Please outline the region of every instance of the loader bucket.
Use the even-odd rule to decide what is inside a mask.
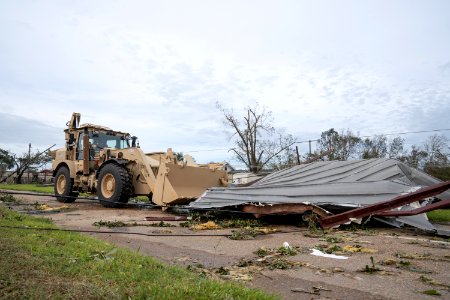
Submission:
[[[178,164],[168,163],[161,163],[157,177],[153,197],[153,202],[159,205],[170,205],[174,204],[187,203],[201,196],[205,191],[208,188],[216,186],[223,186],[226,184],[227,176],[226,171],[212,170],[208,168],[187,166],[183,166]]]

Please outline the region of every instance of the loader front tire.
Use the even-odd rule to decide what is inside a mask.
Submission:
[[[70,177],[70,173],[67,167],[63,166],[57,170],[55,177],[54,184],[54,191],[56,198],[59,202],[67,203],[71,203],[75,201],[79,193],[72,191],[73,187],[73,181]]]
[[[98,178],[98,183],[97,187],[98,193],[98,198],[102,205],[106,207],[118,207],[123,203],[127,203],[131,195],[131,185],[130,178],[129,174],[126,169],[114,163],[110,163],[103,167],[100,171]]]

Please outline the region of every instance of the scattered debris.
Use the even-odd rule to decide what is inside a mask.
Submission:
[[[429,290],[427,290],[420,292],[423,294],[434,296],[442,296],[440,295],[442,294],[437,291],[433,289]]]
[[[114,248],[108,252],[102,251],[95,251],[91,256],[90,254],[90,258],[96,261],[110,261],[114,260],[114,257],[112,255],[116,253],[118,249],[116,248]]]
[[[237,265],[228,267],[223,267],[208,269],[200,264],[195,264],[193,265],[188,265],[187,268],[189,270],[207,277],[217,279],[238,281],[241,282],[245,282],[249,281],[253,279],[253,275],[261,272],[263,268],[250,264],[244,265],[246,266],[241,266]]]
[[[293,256],[297,254],[298,252],[298,247],[294,247],[290,246],[286,247],[283,244],[283,246],[277,249],[273,249],[269,248],[261,247],[256,251],[254,253],[259,257],[263,257],[267,258],[277,256]],[[259,260],[257,261],[261,261],[263,260]]]
[[[404,260],[385,259],[380,261],[379,262],[380,265],[394,267],[400,269],[418,273],[428,274],[432,273],[431,271],[419,268],[413,265],[412,262]]]
[[[148,221],[185,221],[188,219],[187,216],[149,216],[144,218]]]
[[[19,202],[15,197],[10,194],[4,193],[0,193],[0,203],[19,203]]]
[[[157,234],[172,234],[173,232],[173,231],[166,229],[162,229],[160,230],[156,230],[152,231],[152,233]]]
[[[445,288],[450,289],[450,284],[444,284],[431,278],[427,277],[423,275],[418,278],[423,282],[430,285],[436,286],[440,286]]]
[[[273,270],[274,269],[288,269],[292,264],[286,260],[281,258],[280,259],[276,259],[272,261],[268,264],[269,269]]]
[[[94,226],[103,227],[113,228],[118,227],[123,227],[127,226],[124,222],[120,221],[105,221],[101,220],[93,223]]]
[[[143,224],[135,223],[129,225],[132,226],[143,226],[160,227],[175,227],[177,226],[169,223],[167,223],[163,221],[158,222],[160,223]]]
[[[320,240],[323,240],[329,243],[339,243],[344,242],[344,238],[340,236],[330,236],[326,237]]]
[[[320,245],[316,245],[315,248],[316,249],[328,254],[336,253],[339,254],[343,254],[343,250],[340,246],[335,244],[331,245],[325,244],[318,244]]]
[[[58,207],[52,207],[46,204],[39,204],[35,205],[36,210],[44,211],[48,212],[53,211],[55,212],[64,210],[71,209],[66,205],[65,205]]]
[[[294,214],[302,214],[306,212],[311,213],[323,217],[330,215],[332,214],[318,206],[307,203],[276,203],[278,204],[262,205],[254,205],[252,204],[244,205],[242,209],[243,212],[252,213],[256,218],[260,218],[261,216],[273,214],[281,215]]]
[[[364,272],[371,274],[375,272],[381,271],[382,270],[376,267],[374,261],[374,259],[371,255],[370,259],[371,263],[371,266],[367,265],[366,264],[365,268],[361,271]]]
[[[330,289],[328,289],[321,286],[313,286],[312,289],[312,291],[309,291],[302,288],[299,288],[291,289],[292,292],[299,292],[316,295],[320,295],[320,292],[323,291],[333,291]]]
[[[404,259],[424,260],[441,261],[450,261],[450,256],[446,256],[446,255],[439,257],[441,256],[431,255],[430,253],[416,254],[418,253],[411,254],[413,253],[407,253],[399,252],[395,254],[396,257]]]
[[[281,254],[282,255],[286,255],[293,256],[297,254],[297,251],[286,242],[284,242],[288,245],[283,244],[283,246],[279,248],[278,247],[277,253]]]
[[[273,173],[246,187],[210,188],[198,199],[194,202],[190,203],[189,207],[198,209],[211,208],[238,207],[259,216],[266,214],[286,214],[290,213],[318,215],[322,228],[328,228],[372,216],[377,219],[393,226],[400,227],[407,224],[423,230],[444,235],[450,235],[450,231],[438,228],[428,221],[424,212],[432,209],[439,208],[448,204],[450,182],[442,182],[422,172],[394,159],[376,159],[345,161],[323,161],[300,165]],[[442,203],[431,203],[427,198],[435,195]],[[329,216],[328,211],[337,214]]]
[[[191,229],[196,231],[199,230],[208,230],[221,229],[222,227],[218,225],[213,221],[209,221],[201,224],[193,225],[190,227]]]
[[[261,234],[259,232],[252,228],[243,228],[245,229],[234,230],[233,229],[232,234],[229,238],[233,240],[249,240],[253,239],[259,234]]]
[[[325,253],[317,249],[309,249],[312,251],[311,255],[319,256],[328,258],[339,259],[343,260],[344,259],[348,259],[348,257],[344,256],[340,256],[332,254]]]
[[[105,221],[101,220],[93,223],[94,226],[103,227],[113,228],[120,227],[134,227],[138,226],[153,227],[176,227],[175,225],[161,221],[157,223],[145,224],[135,222],[131,223],[127,223],[120,221]]]
[[[274,233],[278,231],[276,228],[268,227],[253,227],[254,230],[258,232],[263,234],[267,234]]]
[[[355,244],[353,245],[346,245],[341,249],[345,252],[356,253],[354,252],[367,253],[374,253],[378,252],[378,250],[370,248],[362,247],[361,245]]]
[[[253,252],[259,257],[263,257],[266,256],[270,254],[270,250],[265,248],[266,247],[260,247],[257,251]]]
[[[178,224],[182,227],[188,227],[192,229],[197,227],[197,225],[201,225],[210,222],[214,223],[221,228],[248,228],[246,227],[254,228],[259,227],[261,231],[265,231],[262,233],[270,233],[276,231],[276,229],[270,227],[266,227],[267,224],[259,220],[248,218],[238,218],[234,217],[220,216],[220,213],[215,212],[211,212],[203,213],[194,212],[192,215],[187,217],[187,221]]]
[[[371,265],[367,265],[360,271],[368,274],[372,274],[376,273],[382,275],[390,275],[391,273],[391,272],[384,270],[381,269],[375,266],[374,258],[371,255],[370,259]]]

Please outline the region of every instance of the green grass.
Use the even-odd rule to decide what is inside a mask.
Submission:
[[[427,213],[427,215],[430,221],[437,222],[450,222],[450,209],[439,209]]]
[[[130,250],[118,248],[111,244],[76,233],[68,232],[0,228],[0,294],[2,299],[42,299],[46,298],[57,299],[81,299],[85,298],[106,299],[275,299],[276,296],[268,295],[260,291],[246,288],[240,284],[215,281],[198,275],[183,268],[166,265],[150,257],[141,255]],[[47,219],[21,215],[0,205],[0,226],[25,226],[33,228],[57,228]]]
[[[48,193],[53,194],[54,190],[54,186],[45,186],[37,184],[0,184],[0,189],[7,190],[28,191],[36,192],[41,193]]]

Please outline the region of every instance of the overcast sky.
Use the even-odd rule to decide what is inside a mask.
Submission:
[[[81,123],[95,123],[137,135],[145,152],[164,150],[171,146],[176,151],[189,152],[200,162],[231,160],[227,150],[206,151],[201,150],[230,148],[230,143],[223,129],[221,113],[216,109],[216,101],[238,112],[257,101],[273,112],[274,125],[285,130],[300,141],[319,138],[321,132],[332,128],[341,129],[348,128],[361,135],[450,128],[450,1],[394,1],[316,1],[283,0],[197,1],[14,1],[0,0],[0,147],[16,152],[26,152],[29,143],[42,150],[53,144],[63,147],[63,130],[73,111],[81,113]],[[404,135],[409,144],[420,142],[426,135]],[[306,151],[306,144],[301,144],[302,152]],[[441,132],[449,137],[450,131]]]

